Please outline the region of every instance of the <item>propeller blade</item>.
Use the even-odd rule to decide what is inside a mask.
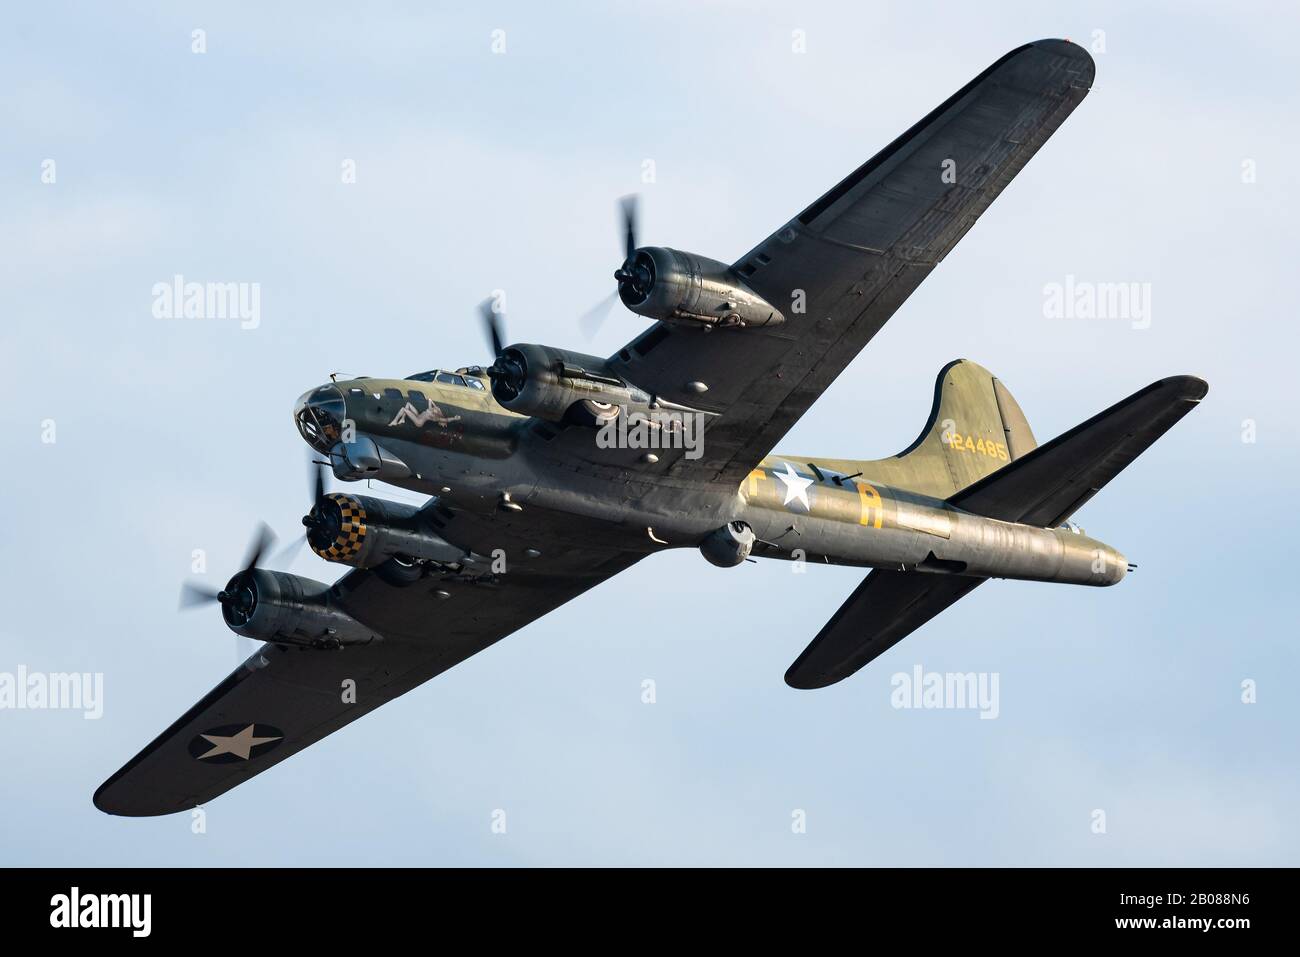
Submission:
[[[490,298],[483,301],[478,308],[490,342],[494,357],[499,356],[504,350],[505,346],[502,326],[503,322],[501,314],[496,311],[494,299]]]
[[[639,199],[637,194],[631,194],[623,197],[620,201],[625,237],[625,260],[631,260],[637,248],[636,236],[637,232],[638,205]]]
[[[263,521],[259,526],[245,558],[243,568],[237,577],[246,576],[256,569],[268,549],[275,542],[275,534]],[[213,589],[209,586],[188,582],[182,584],[179,600],[178,608],[182,610],[222,601],[224,592]]]
[[[312,480],[311,488],[313,505],[321,500],[325,494],[325,469],[324,465],[309,456],[308,467],[310,472],[314,467],[314,475],[311,476]]]
[[[182,611],[200,606],[217,602],[219,591],[208,586],[200,585],[186,581],[182,586],[178,606]]]
[[[296,559],[307,542],[307,536],[305,534],[295,538],[287,545],[272,556],[271,563],[278,566],[290,565]]]
[[[267,550],[275,541],[275,534],[266,523],[262,522],[259,526],[253,542],[242,567],[245,575],[256,568]]]
[[[615,290],[580,317],[579,324],[586,339],[593,340],[608,317],[614,302],[618,299],[619,291]]]

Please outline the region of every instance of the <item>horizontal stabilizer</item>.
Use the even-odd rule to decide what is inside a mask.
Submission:
[[[1062,523],[1194,407],[1208,392],[1207,382],[1194,376],[1186,375],[1161,379],[952,496],[949,503],[963,510],[988,518],[1052,528]]]
[[[1207,394],[1208,384],[1193,376],[1177,376],[1158,381],[1044,445],[1031,450],[947,499],[951,505],[984,517],[1045,527],[1058,526],[1168,430]],[[879,569],[872,571],[789,668],[784,678],[789,686],[802,689],[822,688],[848,677],[981,584],[984,578]]]
[[[788,669],[784,678],[787,684],[797,689],[816,689],[838,682],[855,672],[988,579],[982,578],[877,569],[871,572]]]

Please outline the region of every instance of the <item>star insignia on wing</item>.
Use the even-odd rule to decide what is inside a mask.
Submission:
[[[281,740],[280,735],[260,737],[255,736],[256,725],[250,724],[242,730],[232,735],[227,736],[205,733],[199,736],[214,746],[211,749],[197,756],[200,759],[208,759],[224,755],[232,755],[243,760],[248,760],[253,749],[259,745]]]

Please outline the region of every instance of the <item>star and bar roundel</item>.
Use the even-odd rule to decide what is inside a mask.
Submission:
[[[282,731],[267,724],[247,723],[220,726],[198,734],[191,741],[188,749],[191,756],[198,760],[213,764],[232,763],[258,757],[277,746],[283,739]]]

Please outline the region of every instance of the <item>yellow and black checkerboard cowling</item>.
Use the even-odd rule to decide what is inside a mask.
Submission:
[[[327,549],[312,548],[315,553],[328,561],[348,563],[359,554],[365,542],[367,532],[366,519],[366,512],[360,501],[350,496],[339,493],[330,493],[325,497],[336,503],[340,510],[341,520],[339,532]]]

